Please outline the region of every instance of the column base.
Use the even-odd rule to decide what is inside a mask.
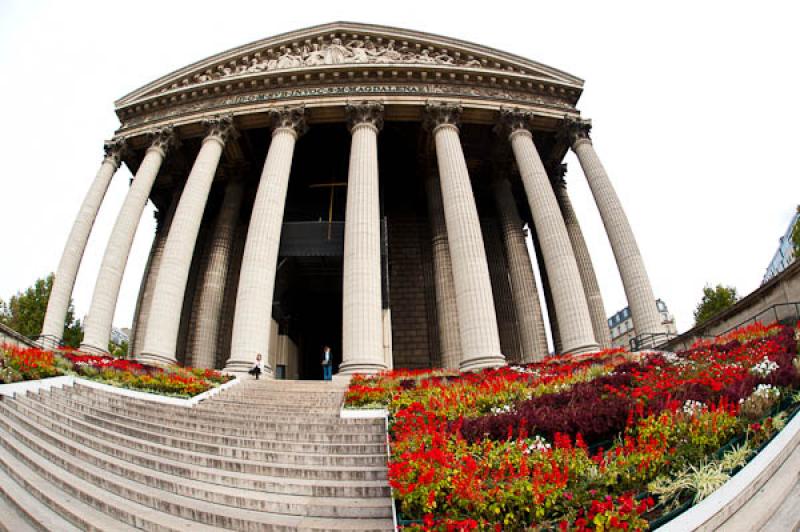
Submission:
[[[487,368],[496,368],[504,366],[507,364],[505,358],[502,354],[494,354],[490,355],[474,357],[463,361],[460,364],[459,370],[463,372],[470,371],[476,371]]]
[[[596,343],[592,343],[587,345],[568,349],[565,349],[563,354],[578,355],[592,352],[596,352],[601,350],[600,346]]]
[[[223,370],[224,372],[228,372],[240,374],[246,374],[254,367],[255,363],[254,361],[229,360]],[[273,370],[269,364],[265,363],[263,371],[259,378],[265,378],[272,379],[274,378],[274,374]]]
[[[373,375],[388,369],[384,363],[378,363],[370,361],[353,361],[351,362],[344,362],[339,366],[339,370],[336,375],[352,375],[358,373],[358,374]]]
[[[90,355],[105,356],[109,355],[109,352],[107,348],[103,348],[95,346],[90,344],[86,344],[82,343],[80,346],[79,350],[86,353]]]
[[[143,352],[136,357],[136,361],[140,363],[145,364],[157,366],[164,366],[173,365],[177,363],[175,359],[168,356],[153,353]]]

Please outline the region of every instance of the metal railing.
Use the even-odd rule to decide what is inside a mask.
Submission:
[[[685,348],[689,341],[694,342],[701,339],[707,339],[711,340],[725,335],[741,327],[759,322],[764,323],[778,322],[786,325],[797,322],[800,318],[800,301],[774,304],[737,323],[721,332],[713,334],[700,334],[692,335],[683,342]],[[644,333],[630,339],[631,351],[638,351],[644,349],[664,349],[670,341],[681,336],[664,333]],[[660,343],[655,343],[660,335],[661,339]]]
[[[658,346],[663,345],[678,335],[665,332],[657,332],[655,333],[642,333],[630,339],[630,347],[631,351],[640,351],[644,349],[656,349]]]

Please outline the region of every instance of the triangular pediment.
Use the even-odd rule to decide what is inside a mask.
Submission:
[[[335,70],[350,66],[361,68],[387,66],[423,67],[441,71],[461,70],[512,75],[531,80],[581,89],[583,80],[564,72],[518,56],[461,40],[404,29],[357,23],[338,22],[311,27],[283,34],[258,41],[215,55],[169,74],[125,96],[116,102],[118,109],[154,96],[220,82],[236,82],[279,73],[296,76],[298,72]]]

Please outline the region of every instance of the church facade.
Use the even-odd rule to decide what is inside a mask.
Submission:
[[[568,150],[574,150],[593,194],[611,244],[639,335],[659,335],[663,328],[642,258],[624,211],[589,137],[591,123],[576,108],[584,83],[578,78],[522,57],[459,40],[403,29],[352,23],[332,23],[279,35],[230,50],[175,71],[119,99],[115,105],[121,126],[105,146],[106,154],[76,219],[57,271],[41,337],[57,345],[83,252],[108,184],[123,162],[135,175],[109,239],[86,320],[83,351],[105,353],[128,252],[147,201],[157,207],[157,227],[138,298],[130,354],[142,362],[247,371],[259,352],[267,358],[266,371],[280,378],[318,378],[323,345],[331,345],[338,373],[370,373],[394,367],[471,369],[535,360],[548,352],[545,330],[550,329],[558,352],[581,353],[610,345],[606,315],[590,257],[567,192],[562,161]],[[525,245],[528,226],[535,249],[533,258]],[[534,269],[540,273],[544,294],[538,294]]]

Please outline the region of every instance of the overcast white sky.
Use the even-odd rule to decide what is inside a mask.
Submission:
[[[705,283],[733,284],[743,296],[757,287],[800,198],[797,162],[800,116],[798,101],[800,30],[794,2],[712,2],[444,1],[249,2],[235,1],[37,2],[29,0],[0,0],[0,148],[0,204],[2,208],[0,271],[0,298],[6,299],[56,268],[71,224],[102,157],[102,143],[118,127],[112,101],[166,73],[226,49],[286,31],[340,19],[398,26],[464,39],[524,56],[581,77],[587,82],[578,108],[594,122],[593,139],[633,225],[657,297],[664,299],[677,318],[679,331],[691,327],[693,311]],[[568,185],[593,258],[609,316],[627,304],[602,224],[576,159],[569,155]],[[113,180],[91,238],[73,295],[78,317],[87,311],[102,254],[128,185],[130,173],[124,168]],[[151,206],[142,219],[125,275],[114,324],[129,327],[154,227]]]

